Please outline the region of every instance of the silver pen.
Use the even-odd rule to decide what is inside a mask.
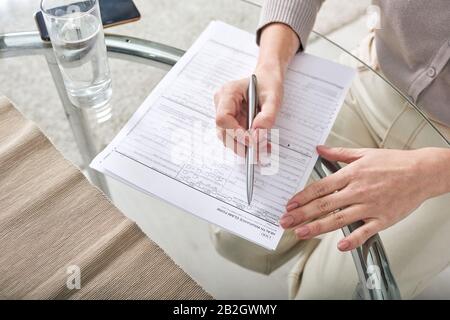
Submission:
[[[246,147],[246,176],[247,196],[247,200],[249,205],[251,204],[253,192],[254,180],[254,158],[255,154],[253,143]],[[253,122],[257,112],[258,99],[257,98],[257,78],[253,73],[250,78],[248,90],[248,129],[251,129]]]

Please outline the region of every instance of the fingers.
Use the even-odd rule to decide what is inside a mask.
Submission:
[[[235,108],[229,105],[233,103],[228,99],[229,100],[225,101],[219,102],[216,113],[216,126],[221,128],[228,129],[238,130],[239,129],[244,129],[239,123],[236,117],[233,110],[231,109]]]
[[[216,128],[217,136],[222,142],[225,147],[232,150],[235,154],[241,157],[245,157],[245,152],[246,148],[245,144],[242,144],[243,140],[234,138],[231,136],[226,134],[226,129]]]
[[[316,199],[318,199],[324,196],[332,193],[343,188],[348,184],[349,180],[344,170],[337,172],[318,181],[311,184],[301,191],[288,201],[286,208],[289,211],[304,205]]]
[[[299,239],[309,239],[325,233],[337,230],[357,221],[363,220],[367,215],[361,206],[355,205],[332,213],[320,219],[311,222],[295,229],[294,232]],[[337,246],[340,251],[350,251],[362,245],[370,238],[378,232],[382,230],[377,220],[370,220],[360,227],[353,231],[350,235],[339,241]]]
[[[365,243],[368,239],[374,235],[382,229],[376,220],[373,220],[366,223],[352,232],[350,235],[339,241],[337,246],[340,251],[349,251],[354,249],[360,246]]]
[[[268,140],[265,140],[265,141],[257,143],[257,163],[263,166],[268,165],[270,165],[271,161],[272,161],[270,157],[271,157],[272,146]]]
[[[363,219],[362,215],[363,213],[359,206],[350,206],[350,207],[340,210],[334,212],[320,219],[316,220],[304,225],[297,228],[294,231],[298,238],[303,239],[307,239],[312,238],[325,233],[340,229],[352,223]]]
[[[216,125],[221,128],[226,129],[244,129],[238,121],[238,117],[242,111],[242,104],[245,99],[246,90],[247,84],[248,79],[240,79],[242,80],[235,81],[228,83],[221,88],[214,96],[214,101],[216,108]]]
[[[317,151],[319,155],[328,160],[333,161],[338,161],[346,163],[350,163],[361,158],[366,150],[367,149],[337,148],[329,148],[325,146],[317,146]]]
[[[271,80],[268,86],[271,89],[259,91],[258,99],[260,103],[260,111],[254,119],[252,127],[247,132],[245,129],[247,121],[247,109],[245,108],[248,85],[248,77],[240,80],[228,83],[221,88],[214,96],[214,101],[216,108],[216,119],[217,135],[223,142],[225,146],[231,149],[240,156],[245,156],[242,145],[247,146],[251,143],[256,143],[257,149],[257,160],[260,161],[271,150],[267,129],[272,128],[275,122],[276,115],[281,105],[282,87],[279,83]],[[230,138],[234,139],[234,141],[228,139]]]
[[[336,192],[317,199],[297,208],[289,210],[281,217],[280,224],[283,228],[293,228],[305,222],[322,217],[335,211],[349,206],[353,204],[353,192],[344,188],[342,191]],[[338,213],[335,217],[340,217],[342,213]]]
[[[245,157],[246,150],[246,146],[250,144],[248,133],[245,139],[238,136],[234,137],[230,134],[226,134],[229,130],[218,128],[216,130],[217,136],[222,142],[224,146],[231,150],[236,154],[241,157]],[[263,142],[258,142],[256,152],[256,159],[258,163],[263,164],[268,161],[269,156],[272,149],[271,144],[267,141]]]

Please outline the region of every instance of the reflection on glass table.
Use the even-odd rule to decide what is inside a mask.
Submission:
[[[0,52],[3,57],[37,54],[41,54],[45,56],[85,165],[85,169],[92,182],[104,190],[118,207],[129,217],[135,220],[148,235],[163,247],[173,259],[208,291],[218,298],[285,298],[285,284],[287,271],[295,262],[298,251],[294,250],[282,262],[287,262],[268,276],[257,275],[233,264],[217,255],[210,241],[209,226],[205,223],[158,199],[147,196],[120,183],[106,178],[102,175],[89,169],[87,165],[91,160],[113,137],[116,132],[112,130],[108,136],[98,134],[97,130],[103,130],[114,122],[114,127],[121,127],[128,119],[112,119],[100,126],[90,119],[95,116],[72,106],[65,92],[57,65],[49,44],[41,42],[37,33],[23,33],[0,36]],[[328,142],[331,146],[375,147],[409,149],[434,146],[448,148],[447,130],[428,119],[419,107],[410,102],[406,97],[379,74],[357,58],[324,37],[316,35],[320,38],[308,47],[308,52],[319,56],[338,61],[358,69],[361,76],[355,80],[351,92],[339,116]],[[350,271],[354,273],[352,280],[359,284],[355,291],[355,298],[374,299],[390,299],[399,298],[399,294],[378,234],[362,247],[352,252],[356,268]],[[161,76],[183,55],[182,51],[165,45],[134,38],[108,34],[106,38],[109,56],[113,59],[119,59],[138,64],[152,72],[160,72]],[[384,98],[389,97],[390,106],[402,107],[404,116],[397,120],[410,124],[411,134],[405,133],[404,127],[391,126],[387,129],[387,122],[379,121],[375,132],[369,132],[352,119],[357,114],[371,117],[374,111],[389,115],[389,110],[381,109],[387,104],[377,103],[374,93],[363,89],[371,86],[379,96],[381,91]],[[339,164],[325,161],[317,162],[314,179],[321,178],[340,169]],[[373,275],[378,276],[381,282],[380,286],[374,289],[366,284],[373,279]],[[343,228],[344,233],[348,233],[359,226],[356,224]],[[121,83],[113,80],[115,87],[120,87]],[[364,86],[363,81],[370,82],[370,86]],[[371,102],[362,105],[360,101]],[[424,134],[413,134],[418,131]],[[386,250],[389,256],[389,246]]]

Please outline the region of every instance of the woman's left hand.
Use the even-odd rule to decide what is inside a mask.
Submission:
[[[281,217],[280,224],[283,228],[294,228],[297,238],[306,239],[341,228],[354,222],[361,220],[365,223],[338,243],[338,249],[342,251],[351,250],[361,245],[374,234],[394,224],[408,215],[423,202],[427,199],[448,191],[448,173],[446,178],[443,172],[448,172],[449,152],[447,149],[431,148],[412,150],[364,149],[329,148],[320,145],[317,150],[322,157],[332,161],[348,163],[343,169],[310,185],[293,197],[286,206],[287,212]]]

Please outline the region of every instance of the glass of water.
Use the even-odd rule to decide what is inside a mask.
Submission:
[[[112,94],[111,80],[100,12],[98,0],[41,0],[41,8],[59,67],[61,71],[70,101],[76,106],[84,108],[93,108],[101,110],[108,104]]]

